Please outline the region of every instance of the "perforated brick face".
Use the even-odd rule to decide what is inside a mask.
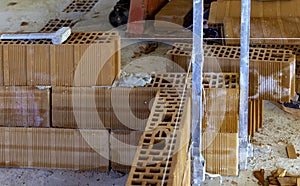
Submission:
[[[66,8],[65,8],[63,12],[69,13],[70,12],[80,12],[85,13],[90,11],[95,5],[99,0],[75,0]]]
[[[274,48],[259,48],[251,47],[249,50],[250,55],[249,58],[250,60],[271,61],[286,62],[293,58],[293,54],[294,54],[300,51],[300,49],[291,46],[291,48],[284,49]],[[204,45],[204,56],[207,57],[215,57],[222,58],[235,59],[239,59],[240,57],[240,47],[227,46],[215,45]],[[182,43],[175,43],[173,46],[172,55],[191,55],[192,44]],[[277,47],[275,46],[268,46],[271,47]]]
[[[179,171],[174,170],[179,167],[179,162],[183,160],[185,156],[181,154],[186,154],[185,150],[181,151],[180,145],[186,137],[185,131],[188,124],[183,122],[185,116],[184,116],[183,112],[185,109],[187,98],[186,92],[179,90],[160,90],[157,94],[154,102],[153,109],[150,115],[147,123],[146,130],[141,137],[134,161],[134,166],[132,166],[130,174],[127,181],[127,185],[176,185],[176,177]]]
[[[118,37],[118,33],[116,32],[78,32],[73,34],[72,34],[66,42],[66,44],[82,44],[99,43],[109,43],[113,40],[114,40],[117,35]]]
[[[188,76],[188,78],[186,73],[166,73],[164,74],[153,74],[152,77],[151,83],[146,85],[146,87],[150,87],[169,88],[179,88],[183,89],[185,86],[186,83],[189,88],[191,84],[191,75]]]
[[[204,88],[238,88],[239,86],[238,81],[239,83],[239,74],[235,73],[204,73],[203,78],[203,83],[202,83]]]
[[[0,40],[0,45],[17,45],[32,44],[51,44],[52,42],[52,41],[48,39],[44,39],[32,40],[25,39],[23,40]]]
[[[68,27],[72,28],[76,23],[78,21],[72,20],[66,20],[56,19],[52,19],[39,31],[42,32],[54,32],[63,27]]]
[[[118,35],[118,33],[116,32],[73,32],[68,39],[68,40],[63,43],[64,44],[82,44],[101,43],[110,43],[114,40],[115,40]],[[48,44],[52,44],[52,41],[48,39],[29,40],[25,39],[26,40],[17,39],[19,40],[0,40],[0,45],[4,45],[8,44],[13,45],[35,44],[44,44],[44,45]]]

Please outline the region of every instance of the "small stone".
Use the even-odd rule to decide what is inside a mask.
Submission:
[[[26,26],[30,24],[27,22],[21,22],[20,26]]]
[[[233,185],[238,185],[238,183],[236,181],[232,180],[231,183]]]
[[[14,6],[18,3],[16,2],[11,2],[6,5],[8,6]]]

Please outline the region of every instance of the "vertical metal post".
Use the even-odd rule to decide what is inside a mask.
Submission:
[[[241,21],[240,44],[240,72],[240,93],[239,116],[240,114],[239,121],[239,169],[244,171],[247,167],[248,147],[249,142],[248,129],[248,97],[249,75],[249,48],[250,26],[250,11],[251,7],[250,0],[242,0],[241,9]]]
[[[204,181],[205,175],[204,177],[205,169],[204,171],[205,162],[201,154],[201,149],[202,115],[203,112],[202,107],[202,79],[203,59],[204,61],[203,52],[203,0],[193,0],[193,40],[192,63],[193,67],[192,72],[192,129],[192,165],[191,181],[192,185],[199,185]]]

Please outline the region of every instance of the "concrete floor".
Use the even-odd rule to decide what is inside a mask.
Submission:
[[[300,120],[297,119],[285,113],[269,102],[265,102],[264,125],[262,129],[255,135],[253,144],[254,146],[254,157],[249,159],[249,167],[247,171],[241,171],[239,177],[223,177],[223,185],[257,185],[257,182],[252,175],[252,171],[262,168],[266,169],[266,174],[279,167],[285,168],[291,173],[296,174],[300,174],[300,159],[292,160],[287,159],[284,148],[287,143],[293,143],[299,153],[300,151]],[[108,22],[108,14],[117,0],[100,0],[90,12],[84,15],[83,13],[63,13],[62,10],[70,4],[72,0],[50,0],[46,1],[38,0],[2,0],[0,6],[0,31],[4,32],[11,31],[39,31],[50,19],[59,18],[75,19],[79,21],[73,28],[74,31],[100,31],[111,30],[112,28]],[[90,171],[73,171],[46,169],[28,169],[0,168],[0,185],[85,185],[125,185],[128,176],[112,172],[105,173]],[[131,56],[138,45],[132,45],[122,49],[122,69],[128,72],[138,72],[143,71],[150,72],[154,71],[159,72],[164,72],[164,62],[168,61],[165,53],[169,46],[166,44],[160,46],[161,50],[157,50],[150,55],[132,60]],[[207,179],[203,185],[218,185],[219,178]],[[128,41],[123,41],[123,46],[126,46]]]

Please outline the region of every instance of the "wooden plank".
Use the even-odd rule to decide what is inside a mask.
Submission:
[[[293,144],[288,144],[286,147],[287,154],[290,160],[291,159],[297,159],[298,156],[297,155]]]

